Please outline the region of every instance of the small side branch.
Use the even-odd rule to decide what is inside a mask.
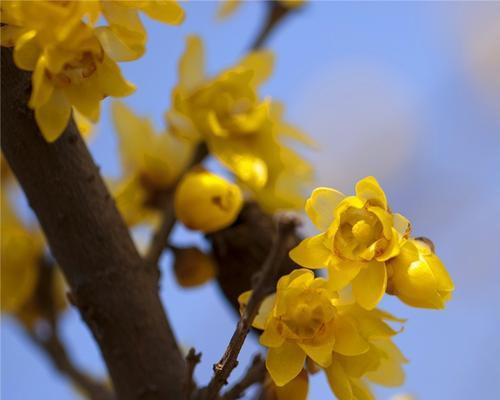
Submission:
[[[249,387],[255,384],[263,382],[265,378],[266,374],[266,369],[265,362],[260,354],[257,354],[254,358],[251,365],[247,370],[245,374],[240,381],[235,384],[222,396],[222,400],[235,400],[241,398]]]
[[[201,360],[201,353],[196,353],[195,348],[190,348],[190,349],[186,357],[187,368],[186,371],[185,394],[185,399],[187,400],[191,399],[192,394],[196,388],[196,385],[194,379],[194,371],[197,365]]]
[[[146,261],[151,265],[157,266],[159,260],[163,252],[167,246],[169,236],[176,222],[174,206],[174,202],[175,188],[177,184],[190,169],[203,161],[208,154],[207,145],[203,143],[198,145],[189,164],[186,167],[179,177],[173,189],[169,194],[166,200],[160,224],[155,232],[153,233],[149,249],[145,257]]]
[[[235,330],[223,356],[218,363],[214,365],[214,376],[207,386],[205,397],[208,400],[216,399],[221,389],[227,382],[228,377],[238,364],[237,358],[250,329],[251,325],[257,314],[261,303],[268,294],[272,293],[278,268],[282,260],[285,256],[289,246],[289,241],[292,237],[297,223],[295,219],[283,216],[277,221],[277,231],[273,245],[270,252],[261,269],[257,274],[253,290],[248,303],[242,314]]]
[[[109,388],[83,372],[76,367],[70,359],[55,327],[54,327],[46,338],[42,338],[33,331],[27,329],[27,333],[32,342],[44,352],[52,362],[59,372],[67,376],[90,400],[113,400],[114,397]]]

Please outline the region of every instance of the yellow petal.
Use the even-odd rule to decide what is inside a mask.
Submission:
[[[390,240],[392,236],[393,220],[392,215],[384,209],[383,209],[379,207],[368,207],[369,211],[376,215],[382,225],[384,237],[388,240]]]
[[[80,85],[71,85],[64,89],[65,94],[72,105],[84,116],[94,123],[95,123],[99,120],[100,112],[100,102],[102,97],[97,86],[92,84],[96,80],[92,80],[92,82],[85,82]]]
[[[26,28],[10,25],[5,25],[0,27],[0,41],[2,47],[14,47],[18,39],[26,32]]]
[[[369,201],[373,205],[379,206],[385,210],[387,210],[387,200],[384,192],[377,181],[373,176],[369,176],[359,181],[356,185],[356,195],[360,198],[365,201]]]
[[[274,389],[276,396],[276,400],[306,400],[307,398],[309,384],[308,379],[308,375],[306,371],[302,370],[300,374],[287,384],[281,387],[277,386]]]
[[[411,230],[411,225],[408,219],[407,219],[402,215],[398,213],[394,213],[393,216],[393,226],[400,235],[404,238],[408,238],[410,234]]]
[[[176,1],[170,0],[161,0],[153,1],[145,1],[143,6],[141,10],[151,18],[164,23],[172,25],[177,25],[181,24],[184,20],[185,16],[184,10],[178,5]]]
[[[192,91],[202,84],[205,78],[205,60],[203,43],[200,37],[193,35],[187,37],[186,42],[186,48],[179,61],[179,84],[181,88],[188,91]]]
[[[31,96],[29,102],[29,107],[33,109],[39,107],[47,102],[52,95],[54,88],[53,84],[49,79],[46,73],[46,59],[42,55],[39,59],[32,75],[32,91]]]
[[[278,329],[278,325],[281,323],[274,319],[272,319],[267,325],[264,330],[259,339],[259,342],[264,346],[271,348],[277,348],[282,346],[284,342],[285,338],[279,333]]]
[[[338,315],[335,319],[335,340],[334,351],[347,356],[352,356],[361,354],[369,350],[369,346],[365,339],[359,334],[358,330],[352,320],[346,316]]]
[[[274,65],[274,55],[271,51],[267,50],[261,50],[259,51],[255,51],[250,53],[246,56],[240,61],[240,65],[254,72],[251,80],[251,85],[257,86],[269,79],[273,71]]]
[[[101,64],[97,71],[97,76],[100,89],[104,98],[105,96],[120,97],[124,97],[132,94],[135,90],[135,86],[131,83],[124,79],[120,69],[116,63],[105,55],[102,65]]]
[[[296,377],[300,372],[303,369],[306,355],[302,349],[297,344],[286,341],[281,347],[275,348],[270,348],[267,355],[266,364],[267,369],[271,377],[277,386],[282,386],[286,384]]]
[[[53,142],[62,134],[68,123],[71,113],[71,105],[64,94],[61,90],[55,90],[45,104],[35,109],[35,118],[42,134],[48,142]]]
[[[41,54],[41,50],[39,46],[36,38],[37,32],[33,30],[25,33],[17,40],[14,51],[13,55],[14,61],[17,67],[24,70],[33,71],[35,68],[39,58]]]
[[[363,264],[360,262],[344,261],[339,262],[330,263],[328,270],[328,280],[330,288],[335,291],[340,290],[347,286],[359,273]]]
[[[311,220],[319,230],[324,231],[330,226],[334,218],[334,213],[337,206],[345,197],[342,193],[334,189],[323,187],[321,187],[314,190],[306,203],[305,210]]]
[[[351,378],[350,380],[354,398],[357,400],[375,400],[375,398],[373,394],[367,384],[365,384],[362,380],[358,379],[353,379]]]
[[[385,292],[387,283],[387,273],[385,263],[375,262],[371,262],[366,266],[364,267],[353,281],[353,293],[356,300],[362,307],[368,310],[375,308],[382,298]]]
[[[129,38],[127,34],[118,28],[113,29],[108,26],[103,26],[93,29],[107,55],[115,61],[131,61],[139,58],[145,53],[145,41],[146,37],[141,38],[136,36]]]
[[[259,308],[259,311],[252,324],[255,327],[259,329],[264,329],[267,321],[272,310],[277,296],[273,294],[266,297],[262,302]]]
[[[380,385],[391,387],[396,387],[402,385],[405,379],[405,374],[401,364],[407,362],[406,358],[401,353],[395,344],[389,340],[381,340],[377,342],[377,347],[385,353],[385,357],[381,357],[379,366],[375,371],[371,371],[366,374],[366,377],[371,381]]]
[[[339,400],[354,400],[351,385],[347,375],[342,367],[338,361],[334,358],[332,364],[325,371],[330,388],[338,399]]]
[[[322,268],[328,265],[330,258],[332,254],[331,250],[326,247],[325,242],[327,238],[325,233],[323,233],[303,240],[297,247],[292,249],[289,253],[290,258],[295,262],[301,266],[314,269],[318,268]]]
[[[218,9],[217,14],[217,18],[221,19],[221,20],[226,18],[233,14],[241,4],[241,0],[223,0],[222,3]]]
[[[335,336],[331,335],[327,340],[321,343],[317,344],[299,343],[299,345],[310,358],[315,362],[322,367],[327,367],[331,364],[332,360],[332,353],[334,346],[335,340]]]

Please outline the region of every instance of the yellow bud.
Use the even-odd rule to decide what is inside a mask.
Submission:
[[[175,259],[174,264],[174,269],[176,278],[179,285],[185,287],[192,287],[201,285],[212,279],[216,274],[216,267],[212,258],[195,247],[191,247],[187,248],[173,248],[174,255]]]
[[[243,205],[243,197],[240,189],[237,185],[230,182],[219,176],[204,170],[199,170],[188,173],[179,184],[175,194],[175,210],[177,218],[188,228],[208,233],[222,229],[233,223],[237,217]]]

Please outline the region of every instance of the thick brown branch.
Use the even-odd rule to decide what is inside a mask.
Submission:
[[[140,256],[85,144],[72,121],[58,140],[50,144],[43,139],[37,127],[32,111],[26,107],[31,90],[30,74],[17,69],[13,62],[11,49],[2,48],[1,144],[4,155],[26,194],[30,205],[36,214],[51,248],[52,253],[61,267],[72,291],[71,297],[98,342],[119,399],[181,399],[185,364],[177,345],[161,304],[155,275]]]
[[[176,221],[174,206],[174,202],[175,188],[177,184],[173,185],[174,189],[169,193],[166,199],[161,221],[157,229],[153,234],[151,241],[150,246],[146,255],[146,259],[150,265],[157,266],[160,258],[168,243],[168,239]],[[194,166],[201,163],[208,154],[207,146],[203,143],[196,148],[191,161],[186,167],[181,175],[179,176],[178,181]]]
[[[240,381],[233,385],[222,397],[223,400],[235,400],[241,398],[249,387],[255,384],[263,382],[267,373],[266,370],[265,362],[259,354],[254,357],[251,366],[247,370],[245,374]]]
[[[238,363],[237,358],[250,329],[251,325],[257,314],[261,303],[265,297],[273,291],[275,279],[280,265],[288,250],[297,222],[293,219],[285,217],[280,217],[277,223],[277,230],[272,248],[260,271],[256,277],[252,293],[247,305],[243,311],[235,331],[223,356],[219,362],[214,365],[214,375],[206,390],[206,400],[216,399],[222,387],[227,383],[227,379]]]

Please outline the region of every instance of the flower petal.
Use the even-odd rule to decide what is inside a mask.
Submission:
[[[271,51],[265,50],[261,50],[259,51],[255,51],[250,53],[246,56],[240,61],[240,66],[241,66],[250,70],[254,72],[251,80],[251,84],[257,86],[267,80],[271,75],[273,71],[274,65],[274,55]]]
[[[71,105],[65,95],[61,90],[55,90],[46,103],[35,109],[35,118],[42,134],[48,142],[53,142],[62,134],[68,123],[71,113]]]
[[[361,262],[342,261],[337,263],[330,263],[328,270],[328,281],[329,287],[333,290],[337,291],[345,287],[357,276],[360,271],[362,266]]]
[[[364,267],[353,281],[353,292],[357,302],[365,309],[370,310],[376,307],[376,306],[382,298],[385,292],[387,283],[387,272],[385,263],[377,262],[371,262]]]
[[[170,0],[164,0],[152,1],[151,0],[143,2],[142,11],[146,14],[151,18],[164,23],[172,25],[177,25],[181,24],[184,20],[185,16],[184,10],[174,1]]]
[[[188,91],[192,91],[202,84],[205,78],[205,60],[203,43],[200,37],[193,35],[187,37],[186,42],[186,48],[179,61],[179,84],[181,88]]]
[[[315,269],[318,268],[322,268],[328,265],[332,253],[325,245],[326,234],[323,233],[304,240],[296,247],[289,252],[290,257],[293,261],[302,266]]]
[[[269,349],[266,361],[266,367],[273,380],[277,386],[282,386],[289,382],[298,375],[304,366],[306,355],[302,349],[297,344],[289,342],[285,342],[281,347]]]
[[[343,368],[338,361],[334,359],[331,365],[325,371],[330,388],[338,399],[339,400],[353,400],[353,394],[350,381]]]
[[[271,348],[275,348],[280,347],[283,345],[285,338],[279,333],[277,325],[281,323],[276,320],[272,318],[265,328],[259,339],[260,344],[267,347]],[[254,326],[258,327],[255,324]]]
[[[13,55],[14,61],[17,67],[24,70],[32,71],[35,69],[38,59],[41,54],[41,50],[38,44],[36,36],[37,32],[34,30],[24,33],[17,41],[14,51]]]
[[[305,210],[311,220],[319,230],[324,231],[328,229],[334,218],[334,212],[337,206],[345,197],[342,193],[334,189],[323,187],[321,187],[314,190],[306,203]]]
[[[349,317],[338,315],[335,319],[335,339],[334,351],[347,356],[352,356],[361,354],[369,350],[369,345],[363,337],[359,333],[355,325]]]
[[[365,201],[369,201],[373,205],[381,207],[385,210],[387,210],[387,201],[386,196],[384,192],[377,181],[373,176],[369,176],[359,181],[356,185],[356,195],[360,198]]]
[[[303,343],[299,343],[299,345],[312,360],[322,367],[327,367],[331,364],[332,360],[332,353],[334,346],[335,340],[335,336],[331,335],[326,341],[318,345],[314,344]]]

